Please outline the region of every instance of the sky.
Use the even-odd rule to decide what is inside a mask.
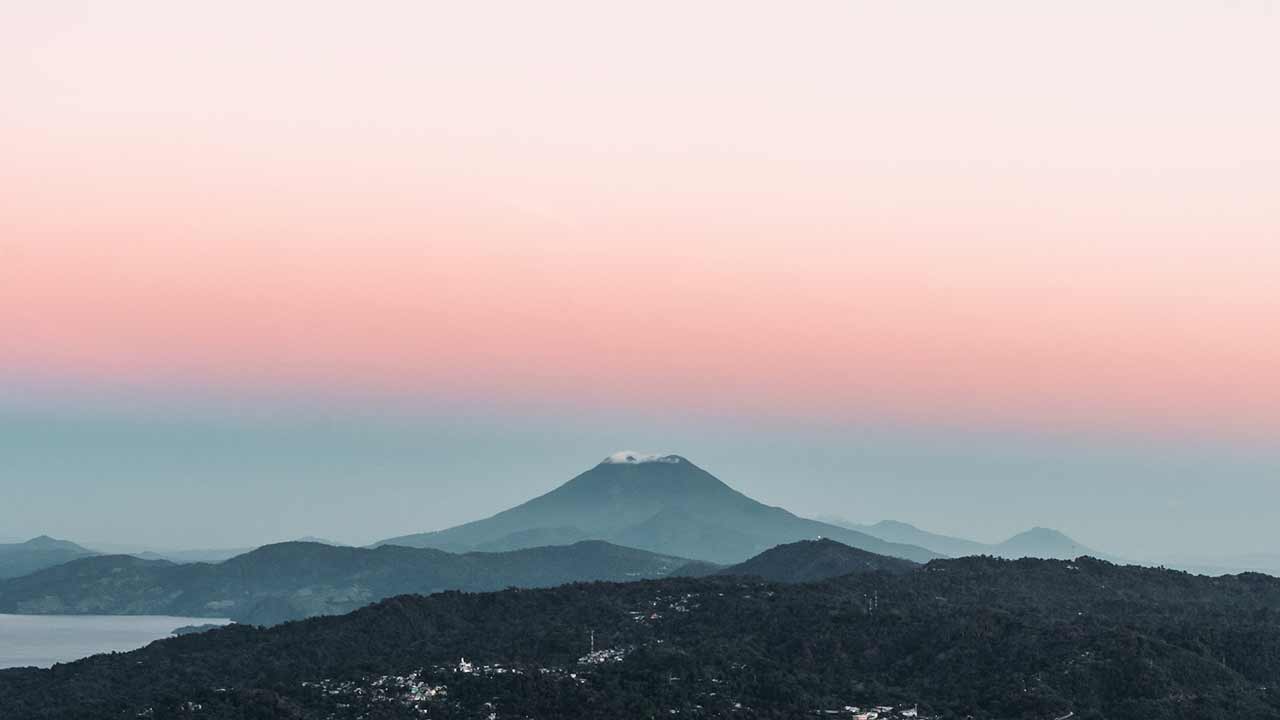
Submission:
[[[238,546],[311,534],[358,543],[478,518],[549,489],[619,448],[678,451],[755,497],[802,512],[870,521],[889,517],[991,541],[1038,523],[1113,553],[1262,552],[1276,547],[1280,496],[1280,95],[1271,89],[1280,59],[1280,9],[1274,1],[975,2],[435,3],[226,2],[208,5],[52,0],[0,9],[0,491],[0,533],[188,547]]]

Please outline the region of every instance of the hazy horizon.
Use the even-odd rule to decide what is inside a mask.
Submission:
[[[0,27],[0,157],[0,535],[187,548],[238,547],[313,535],[357,544],[482,518],[549,490],[620,448],[678,451],[747,495],[801,514],[908,521],[928,530],[993,542],[1035,525],[1057,528],[1095,549],[1131,558],[1270,552],[1280,523],[1280,141],[1280,94],[1270,90],[1280,59],[1280,15],[1273,2],[974,2],[652,3],[632,7],[568,0],[532,5],[304,2],[191,4],[54,0],[8,7]]]
[[[356,545],[408,533],[440,529],[484,517],[552,489],[619,449],[676,451],[755,499],[807,516],[834,516],[866,523],[889,519],[984,542],[996,542],[1034,526],[1050,526],[1099,551],[1137,560],[1174,555],[1232,555],[1273,551],[1280,452],[1263,444],[1151,436],[1094,436],[866,423],[841,425],[706,414],[667,418],[658,407],[646,413],[587,413],[565,406],[538,409],[439,405],[436,414],[373,398],[361,402],[250,400],[238,405],[189,399],[176,406],[103,395],[20,404],[8,393],[0,407],[0,454],[25,496],[0,508],[0,530],[13,537],[46,534],[77,541],[176,549],[247,547],[313,535]]]

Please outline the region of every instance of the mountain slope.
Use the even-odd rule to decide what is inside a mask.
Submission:
[[[688,560],[588,540],[571,546],[545,547],[501,553],[452,554],[443,551],[392,546],[369,549],[296,542],[269,545],[218,564],[182,564],[124,556],[104,556],[82,559],[0,584],[0,613],[161,614],[201,617],[221,617],[266,624],[313,615],[342,613],[395,594],[439,592],[445,590],[495,590],[510,586],[536,587],[591,580],[627,580],[665,576],[686,565]]]
[[[910,572],[920,566],[910,561],[874,554],[827,539],[801,541],[775,547],[742,563],[720,570],[721,575],[755,576],[771,581],[793,583],[811,582],[850,574],[879,572],[896,573]]]
[[[47,568],[59,565],[75,559],[91,556],[97,554],[90,550],[68,541],[55,539],[47,536],[39,536],[23,543],[0,544],[0,579],[18,577]]]
[[[457,552],[493,547],[509,548],[533,544],[546,537],[605,540],[613,543],[723,564],[739,562],[779,544],[824,536],[875,553],[925,562],[940,555],[920,547],[888,542],[861,532],[799,517],[783,509],[764,505],[737,491],[684,458],[676,455],[650,456],[620,452],[550,492],[487,518],[440,531],[395,537],[378,544],[434,548]]]
[[[1280,717],[1280,651],[1280,580],[1256,575],[1214,578],[1095,561],[1002,560],[982,557],[936,561],[909,573],[849,575],[818,583],[782,584],[730,577],[582,584],[539,590],[395,597],[345,616],[317,618],[266,629],[237,626],[161,641],[134,652],[98,656],[45,670],[0,670],[0,717],[39,720],[116,717],[288,718],[552,717],[556,718],[741,717],[784,718],[851,715],[844,706],[895,706],[880,717],[903,718],[902,709],[919,707],[919,717],[992,719],[1069,717],[1122,720],[1184,720]]]
[[[961,557],[974,555],[991,554],[991,546],[971,540],[929,532],[904,522],[886,520],[870,525],[861,525],[833,519],[831,523],[864,532],[887,541],[917,545],[951,557]]]

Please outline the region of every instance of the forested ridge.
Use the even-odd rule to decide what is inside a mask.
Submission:
[[[794,717],[875,704],[919,707],[919,715],[952,718],[1180,718],[1280,718],[1280,579],[1251,574],[1212,578],[1159,569],[1124,567],[1086,558],[1073,561],[980,559],[936,560],[912,572],[851,575],[813,584],[787,585],[740,577],[676,578],[641,582],[575,584],[549,589],[395,597],[344,616],[316,618],[265,629],[239,626],[162,641],[136,652],[96,657],[47,670],[0,671],[0,718],[176,717],[231,718],[566,717]],[[476,665],[469,673],[458,670],[461,657]]]

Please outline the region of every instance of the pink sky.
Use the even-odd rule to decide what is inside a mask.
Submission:
[[[648,3],[623,12],[593,3],[428,4],[224,3],[209,5],[54,1],[6,11],[0,41],[0,378],[40,375],[75,383],[124,382],[368,388],[491,400],[568,397],[587,406],[693,408],[802,417],[889,417],[948,422],[1262,433],[1280,428],[1280,96],[1271,88],[1280,60],[1280,12],[1270,2],[976,2],[939,8],[935,3]]]

